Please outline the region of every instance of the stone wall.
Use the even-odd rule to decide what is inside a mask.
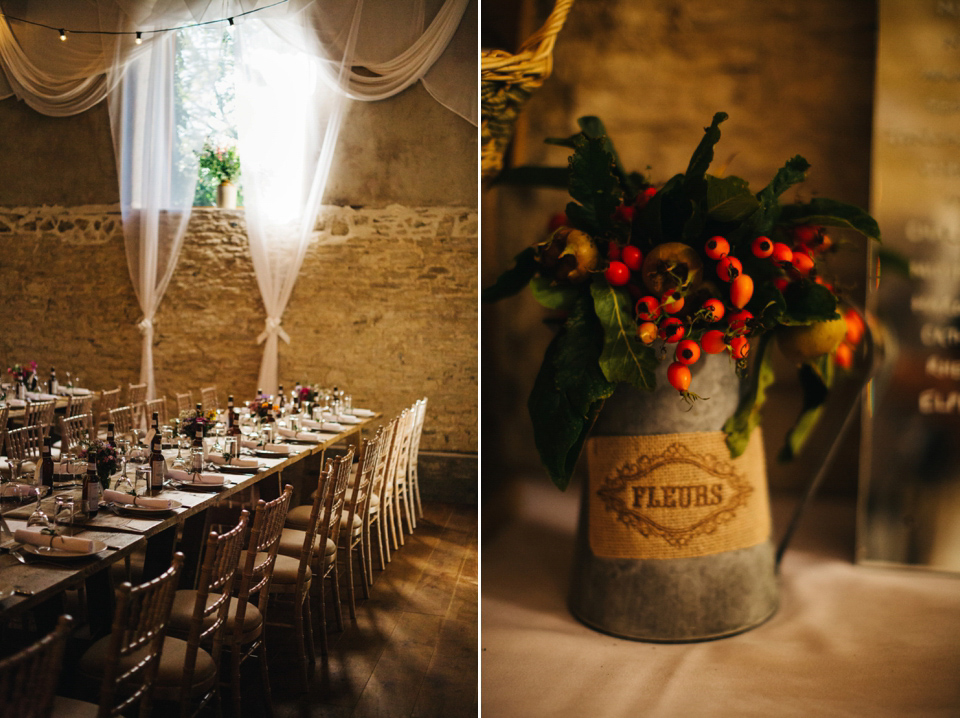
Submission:
[[[865,206],[869,203],[869,169],[877,6],[873,0],[789,0],[774,2],[755,0],[577,0],[555,45],[553,74],[529,102],[514,145],[514,162],[565,166],[568,150],[542,143],[546,137],[566,137],[577,131],[576,118],[592,114],[602,118],[627,168],[640,171],[661,183],[684,168],[715,111],[728,112],[712,171],[740,175],[761,188],[788,158],[801,153],[813,165],[802,195],[831,197]],[[502,449],[486,459],[484,482],[506,473],[542,473],[535,451],[525,403],[551,333],[541,324],[545,311],[526,292],[483,310],[484,438]],[[484,193],[481,285],[488,286],[522,248],[544,237],[547,220],[569,200],[565,192],[501,187]],[[783,394],[770,403],[765,420],[772,452],[799,408],[796,387],[788,381],[773,390]],[[835,265],[840,281],[856,297],[862,296],[866,274],[864,249],[852,244]],[[773,465],[774,481],[789,486],[807,478],[819,457],[813,456],[788,471]],[[851,490],[856,476],[856,440],[850,440],[841,480]],[[554,3],[537,2],[542,17]]]
[[[381,209],[324,208],[282,324],[293,340],[280,346],[280,377],[289,388],[298,380],[340,386],[352,392],[356,404],[394,414],[423,395],[431,399],[422,444],[424,451],[477,452],[477,212],[471,207],[410,208],[394,205]],[[51,363],[62,379],[68,370],[80,375],[84,386],[103,388],[138,381],[140,355],[139,310],[127,272],[119,214],[115,206],[0,208],[0,229],[5,255],[0,270],[5,309],[0,320],[0,354],[8,363],[39,359],[44,376]],[[155,355],[157,390],[172,400],[175,393],[217,384],[224,399],[229,391],[241,398],[254,394],[262,350],[255,340],[263,328],[264,312],[250,258],[242,211],[199,209],[193,213],[180,259],[156,319]]]

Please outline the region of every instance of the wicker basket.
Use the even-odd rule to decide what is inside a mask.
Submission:
[[[524,104],[531,95],[549,76],[552,70],[552,55],[556,37],[563,25],[574,0],[556,0],[555,7],[542,27],[523,44],[516,55],[500,50],[484,50],[481,55],[481,89],[482,111],[481,125],[482,147],[482,175],[484,182],[497,174],[502,167],[504,153],[512,135],[515,122]]]

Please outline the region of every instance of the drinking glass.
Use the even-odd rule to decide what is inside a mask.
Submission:
[[[236,437],[232,436],[225,439],[223,450],[223,459],[229,464],[232,459],[239,456],[239,444]]]
[[[33,511],[27,519],[27,527],[34,527],[42,529],[48,529],[51,525],[50,519],[41,508],[41,503],[44,493],[42,485],[37,485],[32,487],[36,497],[36,505]]]
[[[54,524],[72,526],[75,513],[75,500],[70,494],[60,494],[55,499]]]
[[[135,468],[135,476],[133,488],[135,495],[145,495],[149,493],[151,486],[152,475],[151,468],[145,465],[142,465]],[[139,489],[142,483],[143,489]]]

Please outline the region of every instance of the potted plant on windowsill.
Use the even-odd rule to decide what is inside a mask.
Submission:
[[[797,452],[817,420],[835,371],[849,369],[864,324],[860,313],[844,307],[822,270],[847,230],[878,241],[881,232],[872,217],[854,206],[824,198],[781,204],[780,195],[805,179],[809,164],[800,155],[790,159],[765,188],[754,192],[743,178],[708,174],[725,113],[716,113],[684,172],[656,188],[642,175],[625,171],[598,118],[581,117],[579,134],[549,142],[573,149],[565,177],[572,199],[547,240],[528,247],[484,295],[484,302],[515,294],[528,286],[559,328],[546,353],[528,402],[538,453],[553,482],[564,490],[584,448],[587,462],[570,602],[573,613],[588,625],[623,637],[660,641],[702,640],[736,633],[757,625],[774,613],[778,601],[762,442],[753,434],[772,374],[771,339],[799,366],[805,406],[781,453],[788,458]]]
[[[208,141],[198,155],[201,172],[206,173],[220,183],[217,187],[217,207],[227,209],[235,209],[237,205],[237,188],[235,181],[240,177],[240,160],[235,146],[213,146]]]

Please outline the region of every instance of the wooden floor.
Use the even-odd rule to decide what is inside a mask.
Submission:
[[[320,717],[348,718],[426,716],[449,718],[477,715],[478,707],[478,540],[476,507],[426,503],[423,518],[383,572],[376,569],[370,598],[361,602],[354,622],[344,608],[345,631],[331,631],[329,658],[321,660],[317,638],[318,658],[307,692],[301,686],[291,635],[276,629],[267,639],[275,718]],[[249,689],[243,698],[245,716],[261,716],[258,667],[250,661],[244,667]]]

